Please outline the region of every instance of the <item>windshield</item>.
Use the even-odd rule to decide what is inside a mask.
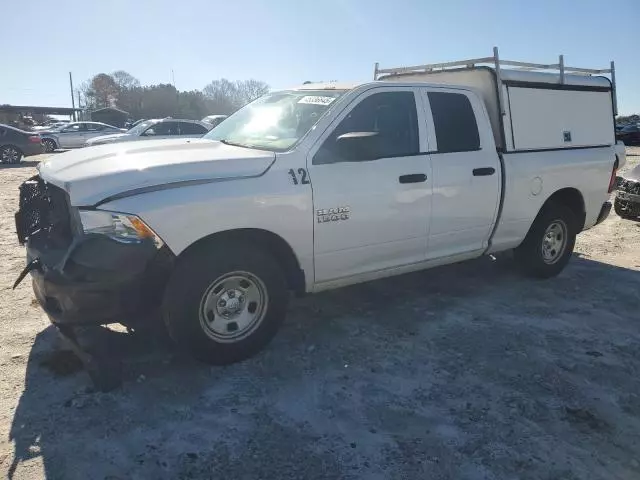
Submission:
[[[138,135],[139,135],[144,132],[147,128],[155,123],[156,122],[150,121],[146,121],[138,124],[130,129],[126,132],[127,134]]]
[[[221,141],[250,148],[257,148],[275,151],[285,151],[289,149],[312,128],[333,102],[346,92],[342,90],[325,90],[315,91],[307,90],[305,91],[284,91],[274,92],[263,96],[238,111],[204,136],[204,138]]]

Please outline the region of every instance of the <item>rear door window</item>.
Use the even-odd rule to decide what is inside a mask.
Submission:
[[[475,151],[480,149],[480,141],[478,128],[473,108],[467,96],[463,94],[444,92],[433,92],[428,92],[428,97],[432,113],[438,149],[438,153]]]

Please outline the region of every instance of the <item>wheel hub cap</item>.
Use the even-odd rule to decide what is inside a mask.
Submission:
[[[233,272],[216,279],[205,292],[202,298],[200,308],[200,322],[204,332],[211,338],[219,342],[234,342],[246,337],[258,327],[264,318],[268,301],[267,292],[263,282],[258,277],[246,272]]]
[[[558,261],[565,251],[567,242],[567,225],[561,220],[556,220],[549,225],[544,234],[542,244],[542,256],[545,263],[552,264]]]
[[[9,163],[15,163],[18,159],[18,152],[14,149],[12,148],[8,148],[4,150],[3,155],[3,161]]]

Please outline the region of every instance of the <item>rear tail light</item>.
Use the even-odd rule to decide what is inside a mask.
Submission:
[[[37,136],[29,136],[29,142],[32,143],[41,143],[41,137]]]
[[[616,159],[613,167],[610,180],[608,189],[608,193],[612,193],[616,187],[617,180],[616,180],[618,164],[618,159],[616,154]]]

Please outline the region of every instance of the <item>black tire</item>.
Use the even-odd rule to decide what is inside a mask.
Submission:
[[[13,145],[5,145],[0,148],[0,163],[7,164],[19,164],[23,156],[23,152],[17,147]]]
[[[195,248],[179,260],[166,288],[163,301],[163,316],[171,338],[181,347],[196,358],[209,364],[223,365],[234,363],[249,358],[266,346],[276,333],[285,317],[289,294],[284,274],[276,260],[266,252],[251,243],[232,245],[220,242],[209,242]],[[204,314],[207,295],[212,295],[218,290],[213,287],[232,272],[248,273],[256,284],[260,282],[266,297],[260,308],[261,320],[242,337],[230,342],[211,337],[217,333],[208,333],[205,325],[214,311],[218,314],[219,303]],[[246,304],[244,308],[250,311],[250,304]],[[229,320],[218,316],[223,322]],[[240,315],[245,315],[243,309]]]
[[[614,201],[614,210],[617,215],[624,219],[634,219],[635,217],[628,212],[625,208],[623,202],[616,198]]]
[[[565,205],[554,203],[549,203],[542,208],[521,245],[515,249],[514,254],[515,259],[524,273],[535,278],[550,278],[559,274],[567,264],[573,252],[578,227],[576,218],[572,210]],[[559,226],[563,242],[563,247],[549,250],[548,243],[544,240],[548,233],[554,242],[559,241],[559,236],[555,235],[556,230],[547,231],[555,225]]]
[[[42,142],[45,148],[45,152],[48,153],[54,152],[57,148],[57,145],[54,139],[46,138],[42,140]]]

